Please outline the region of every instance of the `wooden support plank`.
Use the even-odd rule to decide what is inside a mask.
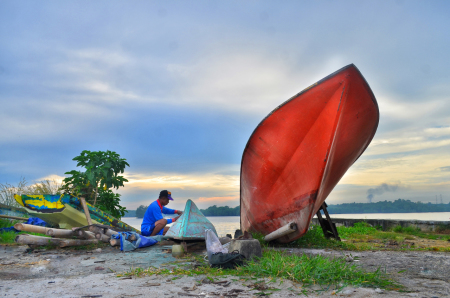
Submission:
[[[21,220],[28,220],[28,218],[19,217],[7,215],[0,215],[0,218],[14,219]]]
[[[84,197],[81,197],[79,198],[85,214],[87,221],[88,225],[92,225],[92,221],[90,215],[89,210],[88,208]]]

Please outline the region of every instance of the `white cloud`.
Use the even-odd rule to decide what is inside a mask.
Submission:
[[[384,138],[375,138],[371,143],[365,155],[374,155],[398,153],[404,153],[421,150],[443,147],[450,145],[450,127],[447,126],[443,127],[427,128],[418,130],[407,128],[400,131],[393,131],[389,133],[392,137]]]
[[[171,188],[184,189],[197,189],[214,190],[220,192],[229,192],[234,193],[239,190],[239,175],[224,175],[212,173],[190,174],[164,173],[154,173],[150,175],[146,174],[127,173],[126,177],[129,181],[126,185],[127,190],[128,189],[150,190],[148,189],[158,190]]]

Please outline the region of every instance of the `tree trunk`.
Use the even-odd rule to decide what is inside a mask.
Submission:
[[[96,185],[95,189],[94,202],[93,206],[95,207],[98,194],[98,185]]]
[[[101,233],[97,233],[96,235],[95,233],[95,238],[103,242],[108,243],[110,241],[110,237],[106,235]]]
[[[37,233],[46,234],[46,232],[50,229],[45,227],[40,226],[32,225],[22,223],[18,223],[14,225],[14,228],[18,230],[23,231]]]
[[[71,238],[75,235],[72,230],[60,229],[48,229],[46,234],[49,236],[51,236],[59,238]]]
[[[65,240],[60,240],[60,247],[77,246],[87,245],[95,243],[98,243],[98,240],[94,239],[88,240],[68,239],[63,239]]]
[[[83,239],[96,239],[95,236],[95,234],[89,231],[79,230],[77,232],[79,237]]]
[[[15,241],[16,243],[32,245],[60,245],[62,239],[46,237],[23,234],[21,235],[16,236]]]
[[[109,241],[112,247],[113,246],[120,246],[120,239],[110,239],[110,241]]]
[[[90,215],[89,210],[88,208],[84,197],[80,197],[79,199],[84,210],[84,211],[88,225],[92,225],[92,221]]]

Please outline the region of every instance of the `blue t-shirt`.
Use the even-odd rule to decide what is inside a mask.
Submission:
[[[162,211],[160,205],[158,204],[158,200],[157,200],[152,203],[151,203],[146,212],[144,216],[143,221],[141,225],[141,231],[143,235],[148,233],[149,231],[150,235],[155,226],[155,222],[163,218],[162,214],[175,214],[176,210],[168,208],[164,206],[162,206]],[[173,222],[173,220],[171,219],[167,219],[167,223],[169,224]],[[158,233],[162,235],[163,229]]]

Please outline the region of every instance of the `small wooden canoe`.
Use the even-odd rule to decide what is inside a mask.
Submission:
[[[204,216],[192,200],[188,200],[183,213],[178,219],[170,228],[165,235],[166,237],[181,240],[205,240],[205,230],[210,229],[217,235],[215,228],[211,222]]]
[[[283,103],[268,115],[254,130],[244,150],[241,164],[240,191],[241,229],[266,235],[292,223],[296,224],[297,230],[278,239],[279,242],[286,243],[299,238],[307,232],[311,219],[348,169],[366,149],[374,136],[379,122],[379,112],[376,100],[369,86],[357,68],[352,64],[337,71],[309,87]]]
[[[80,200],[77,197],[69,195],[16,195],[14,196],[17,202],[26,209],[28,213],[45,221],[51,224],[56,225],[64,229],[70,229],[73,227],[79,227],[88,225]],[[133,231],[140,234],[140,231],[121,221],[115,218],[103,211],[87,203],[88,208],[93,224],[98,224],[107,225],[118,228],[125,231]]]

